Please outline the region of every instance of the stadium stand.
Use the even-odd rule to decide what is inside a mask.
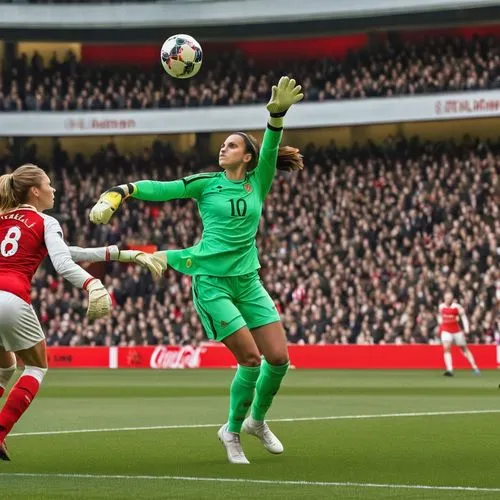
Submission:
[[[116,68],[109,65],[99,67],[85,66],[78,62],[75,54],[68,52],[63,61],[54,57],[46,61],[37,52],[29,59],[24,55],[15,61],[9,70],[4,70],[0,80],[0,111],[40,110],[49,111],[80,110],[141,109],[218,106],[262,103],[266,101],[270,92],[270,83],[283,73],[291,73],[303,84],[307,101],[319,101],[491,89],[500,89],[500,40],[493,36],[474,37],[470,39],[443,37],[417,43],[403,42],[394,36],[382,45],[351,53],[343,60],[329,59],[280,63],[259,66],[252,60],[237,52],[218,54],[216,58],[207,58],[202,74],[187,82],[175,82],[160,71],[148,71],[134,67]]]
[[[258,243],[262,264],[261,277],[280,310],[291,343],[435,343],[436,307],[446,286],[452,286],[471,320],[471,343],[493,343],[497,251],[500,241],[499,207],[495,200],[500,162],[500,143],[465,137],[461,143],[450,141],[433,143],[390,137],[381,145],[370,144],[349,149],[336,148],[335,144],[320,148],[310,145],[304,150],[306,170],[298,174],[280,174],[266,203]],[[109,227],[89,225],[87,212],[101,191],[116,183],[117,178],[130,181],[145,178],[169,180],[201,170],[197,156],[178,156],[168,144],[156,141],[139,155],[122,155],[111,141],[89,160],[78,154],[73,160],[56,142],[51,174],[60,193],[54,213],[62,223],[68,241],[82,246],[154,244],[163,249],[190,246],[202,232],[195,204],[187,200],[158,204],[128,201]],[[170,270],[164,283],[156,284],[140,269],[108,263],[105,282],[117,303],[112,318],[89,325],[84,317],[85,304],[79,291],[55,277],[49,263],[36,275],[33,302],[40,315],[50,345],[121,345],[197,343],[205,339],[190,298],[190,279]],[[8,170],[18,163],[9,153],[0,162],[0,169]],[[36,152],[31,150],[23,160],[36,161]]]

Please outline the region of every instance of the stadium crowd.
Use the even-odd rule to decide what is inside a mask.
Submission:
[[[500,88],[500,41],[494,37],[478,37],[469,39],[439,37],[417,44],[393,41],[348,55],[344,61],[328,60],[272,62],[272,67],[258,67],[256,63],[242,54],[233,52],[205,58],[203,71],[188,82],[174,81],[158,68],[147,70],[134,67],[120,68],[83,66],[71,52],[61,61],[54,56],[47,62],[36,52],[29,60],[24,54],[9,68],[5,68],[0,77],[0,111],[42,110],[47,111],[120,109],[157,109],[162,108],[235,105],[267,102],[271,84],[280,74],[291,73],[304,87],[306,101],[319,101]]]
[[[388,138],[382,146],[370,145],[346,149],[309,145],[304,152],[306,169],[298,174],[280,173],[265,204],[258,240],[262,266],[261,277],[280,310],[291,343],[436,343],[436,310],[446,287],[451,287],[464,307],[471,324],[470,342],[491,343],[500,332],[495,321],[495,295],[499,280],[500,217],[498,199],[500,160],[500,142],[485,142],[467,137],[460,145],[454,142],[426,143],[416,139]],[[53,214],[61,221],[68,242],[82,246],[154,244],[162,248],[187,247],[201,235],[201,226],[195,203],[187,199],[164,203],[146,203],[129,199],[107,227],[89,224],[88,213],[100,192],[117,183],[145,178],[169,180],[201,170],[201,162],[195,155],[180,157],[166,144],[156,141],[138,156],[122,155],[111,141],[89,160],[78,154],[72,160],[56,141],[52,170],[48,168],[59,193]],[[104,280],[116,303],[112,318],[89,324],[84,316],[86,304],[82,293],[55,276],[49,261],[35,276],[32,299],[51,345],[115,345],[200,342],[205,338],[190,299],[190,278],[170,270],[158,285],[140,268],[113,263],[92,266],[98,273],[106,269]],[[0,161],[0,168],[8,170],[17,163],[10,154]],[[36,161],[36,151],[31,150],[23,160]]]

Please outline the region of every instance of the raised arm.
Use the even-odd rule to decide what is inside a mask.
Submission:
[[[112,188],[101,195],[98,201],[92,208],[89,217],[91,222],[98,224],[104,224],[108,223],[112,215],[119,207],[123,201],[130,197],[146,201],[168,201],[181,198],[192,198],[199,199],[206,184],[216,173],[201,173],[174,181],[163,182],[159,181],[144,180],[133,183],[123,184]]]
[[[270,118],[265,132],[259,156],[257,167],[255,169],[255,177],[258,182],[262,199],[264,199],[270,190],[274,177],[276,173],[279,145],[281,141],[283,127],[276,127],[270,124],[271,121],[283,121],[283,118]]]
[[[277,86],[273,86],[271,98],[266,107],[270,114],[261,149],[255,174],[260,186],[260,190],[263,198],[267,195],[271,187],[276,171],[279,148],[281,140],[283,127],[284,117],[289,108],[294,104],[302,100],[304,96],[301,92],[301,86],[296,84],[295,80],[285,76],[280,78]]]

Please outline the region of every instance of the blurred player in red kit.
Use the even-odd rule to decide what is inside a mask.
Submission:
[[[444,359],[446,370],[444,376],[453,376],[453,367],[451,351],[452,344],[458,345],[471,366],[475,375],[479,375],[480,372],[476,364],[472,353],[467,346],[465,335],[469,333],[469,323],[463,307],[458,302],[454,301],[453,293],[447,290],[444,295],[444,302],[439,305],[438,324],[439,322],[439,332],[444,351]],[[460,318],[463,328],[463,330],[459,323]]]
[[[116,246],[91,249],[68,247],[64,241],[61,227],[57,220],[42,212],[53,207],[55,190],[45,172],[35,165],[28,164],[20,167],[11,174],[0,176],[0,398],[16,369],[16,354],[24,365],[24,370],[17,382],[12,388],[0,413],[0,459],[9,460],[5,438],[29,406],[36,395],[47,371],[46,341],[40,323],[31,304],[31,279],[42,261],[48,254],[55,270],[75,286],[85,290],[89,293],[87,316],[92,320],[108,315],[111,310],[111,298],[102,283],[76,264],[75,260],[97,261],[101,260],[119,260],[125,262],[137,262],[151,270],[155,276],[162,274],[161,266],[151,255],[135,251],[120,251]]]

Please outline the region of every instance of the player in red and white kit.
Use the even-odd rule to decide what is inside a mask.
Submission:
[[[9,460],[4,439],[28,407],[37,393],[47,371],[47,362],[45,337],[30,300],[32,278],[39,265],[48,254],[56,271],[74,285],[87,291],[89,295],[87,316],[91,319],[101,318],[111,312],[111,298],[101,282],[92,276],[73,261],[78,260],[94,261],[117,260],[124,262],[136,262],[150,270],[157,279],[163,272],[162,263],[152,255],[136,251],[120,251],[116,246],[92,249],[68,247],[64,241],[61,227],[56,219],[42,213],[53,207],[55,189],[50,185],[50,180],[43,170],[33,165],[24,165],[13,172],[0,177],[0,398],[16,368],[15,353],[23,362],[25,370],[12,388],[0,413],[0,459]]]
[[[464,310],[462,306],[455,301],[451,291],[446,291],[444,297],[444,302],[439,305],[438,324],[439,322],[439,332],[444,351],[444,359],[446,370],[444,376],[453,376],[453,368],[451,350],[452,343],[459,346],[465,357],[469,362],[473,370],[474,374],[479,375],[480,373],[472,353],[467,346],[465,335],[469,333],[469,323]],[[459,323],[459,318],[463,326],[463,331]]]

